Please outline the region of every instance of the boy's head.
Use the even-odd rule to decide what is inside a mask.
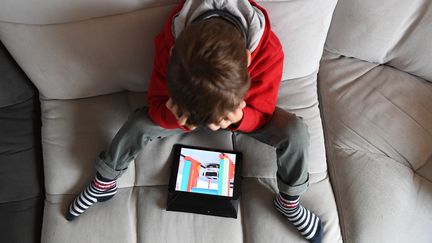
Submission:
[[[245,45],[245,41],[239,30],[231,23],[220,18],[212,18],[207,20],[190,24],[180,35],[177,39],[171,53],[171,59],[168,65],[167,80],[169,93],[172,100],[181,112],[189,114],[188,124],[195,125],[206,125],[219,122],[227,112],[235,110],[240,104],[250,86],[249,74],[247,69],[249,60]]]

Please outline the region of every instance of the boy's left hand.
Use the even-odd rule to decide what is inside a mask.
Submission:
[[[180,114],[178,107],[176,104],[175,105],[170,97],[169,99],[165,105],[173,114],[177,120],[179,126],[184,127],[192,131],[192,130],[196,129],[196,126],[188,124],[187,125],[188,121],[189,115],[188,113]]]
[[[243,116],[243,110],[246,106],[246,102],[242,100],[239,106],[236,110],[227,113],[225,117],[221,118],[220,122],[218,123],[213,123],[208,125],[209,129],[216,131],[220,129],[225,129],[230,126],[233,125],[238,125],[238,123],[242,120]]]

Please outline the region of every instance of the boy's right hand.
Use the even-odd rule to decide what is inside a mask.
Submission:
[[[172,99],[170,97],[169,99],[165,105],[172,113],[176,118],[178,122],[178,123],[181,127],[185,127],[189,129],[189,130],[193,130],[196,129],[196,126],[187,124],[188,118],[189,118],[189,114],[188,113],[184,113],[182,114],[179,110],[177,105],[173,103]]]

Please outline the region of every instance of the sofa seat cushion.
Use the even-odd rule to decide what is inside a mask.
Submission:
[[[200,215],[166,211],[167,186],[150,186],[148,187],[136,187],[122,188],[109,203],[101,203],[96,207],[91,208],[76,221],[71,223],[65,220],[58,212],[66,210],[63,202],[73,200],[74,196],[51,196],[47,198],[45,217],[42,242],[142,242],[189,242],[193,241],[200,242],[214,242],[218,241],[229,242],[242,242],[243,235],[241,221],[237,219],[230,219]]]
[[[211,229],[220,227],[221,221],[215,217],[203,216],[181,213],[166,212],[166,195],[172,156],[172,146],[177,143],[230,150],[235,149],[244,153],[244,164],[242,174],[244,178],[242,197],[240,201],[240,213],[237,220],[225,219],[230,227],[224,230],[226,239],[230,238],[230,242],[260,242],[266,231],[256,231],[262,223],[277,228],[272,231],[276,242],[288,238],[294,242],[302,242],[302,238],[279,214],[272,206],[273,195],[277,192],[275,173],[276,175],[275,150],[243,134],[238,134],[233,141],[232,133],[228,131],[211,132],[207,130],[200,130],[187,134],[178,135],[149,143],[130,165],[127,171],[119,180],[119,186],[121,193],[107,203],[94,206],[77,220],[69,223],[64,218],[67,207],[73,199],[91,180],[95,173],[94,161],[100,151],[106,147],[111,139],[133,110],[144,105],[145,93],[129,92],[122,92],[97,97],[69,100],[41,100],[43,115],[43,140],[47,197],[46,201],[43,237],[44,242],[66,242],[80,241],[82,236],[73,236],[69,233],[52,235],[52,232],[66,232],[70,230],[74,232],[92,228],[96,231],[103,231],[105,226],[110,229],[110,233],[103,236],[87,234],[95,242],[104,242],[104,237],[116,239],[132,232],[139,238],[138,242],[162,242],[176,237],[181,243],[200,236],[187,232],[191,224],[216,242],[220,240],[219,232]],[[304,198],[304,203],[321,216],[324,222],[326,234],[325,238],[332,242],[340,242],[341,238],[336,207],[332,190],[327,175],[327,169],[321,146],[311,147],[311,186]],[[312,109],[303,109],[303,115],[310,128],[322,125],[320,118],[313,115],[319,104],[315,103]],[[95,221],[105,217],[104,223],[119,216],[122,227],[114,229],[109,222],[95,226]],[[160,219],[159,226],[168,230],[164,233],[152,229],[153,222]],[[322,130],[318,129],[313,137],[318,138],[317,144],[323,144]],[[174,227],[172,222],[181,222],[175,231],[184,232],[183,235],[172,234],[170,230]],[[125,236],[123,242],[135,242],[133,236]],[[192,219],[198,220],[203,223],[195,225]],[[313,203],[316,198],[320,198],[320,204]],[[189,225],[184,229],[180,229],[181,225]],[[268,215],[265,219],[259,215]]]
[[[342,231],[346,241],[351,242],[410,242],[413,238],[417,242],[431,242],[429,231],[432,224],[432,177],[431,173],[432,157],[432,83],[417,77],[387,66],[375,64],[326,52],[321,62],[319,77],[319,87],[325,131],[330,175],[335,191],[337,203],[342,220]]]
[[[67,202],[72,201],[76,195],[47,195],[45,206],[45,212],[42,242],[128,242],[171,242],[188,243],[192,241],[199,242],[227,242],[238,243],[242,242],[259,243],[266,241],[274,243],[289,241],[295,243],[306,242],[295,229],[274,208],[272,202],[276,188],[276,180],[269,178],[248,178],[243,180],[242,186],[243,190],[237,219],[209,216],[177,212],[165,211],[168,186],[151,186],[125,187],[121,188],[113,199],[106,203],[101,203],[92,207],[76,221],[70,222],[66,221],[62,213],[67,210]],[[325,223],[325,242],[342,242],[340,233],[338,216],[331,187],[328,178],[318,183],[313,183],[308,191],[304,196],[302,203],[319,214]],[[320,204],[313,203],[316,199],[320,197]]]

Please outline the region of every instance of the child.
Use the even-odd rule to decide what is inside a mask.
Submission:
[[[276,100],[282,74],[283,62],[283,52],[280,42],[271,29],[269,19],[265,10],[252,1],[242,0],[188,0],[180,3],[174,10],[161,33],[155,39],[155,60],[148,93],[148,108],[139,109],[133,113],[115,136],[109,148],[101,153],[96,161],[97,174],[92,182],[75,200],[70,207],[67,219],[71,220],[77,217],[94,203],[108,200],[114,196],[117,190],[116,180],[127,168],[130,162],[148,142],[184,132],[189,132],[200,126],[214,130],[225,129],[246,134],[275,148],[277,156],[277,181],[279,192],[274,199],[274,205],[299,231],[309,242],[321,242],[324,229],[319,218],[299,204],[300,195],[307,190],[309,179],[307,166],[308,160],[309,137],[306,125],[301,118],[276,107]]]

